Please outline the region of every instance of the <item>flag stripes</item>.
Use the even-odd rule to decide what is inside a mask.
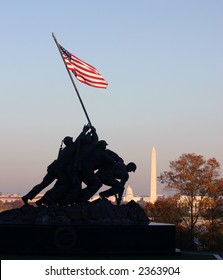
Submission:
[[[89,64],[81,60],[69,52],[60,45],[59,45],[63,58],[69,70],[73,72],[77,79],[81,82],[90,86],[100,88],[106,88],[108,84],[97,70],[97,69],[92,66]]]

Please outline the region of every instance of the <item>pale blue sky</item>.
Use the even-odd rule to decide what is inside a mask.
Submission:
[[[169,161],[177,159],[181,154],[194,152],[207,158],[214,157],[223,165],[223,153],[222,149],[223,139],[222,125],[223,83],[223,1],[211,0],[155,0],[116,0],[108,1],[96,0],[92,1],[58,0],[19,1],[11,0],[0,3],[0,67],[1,123],[0,192],[18,193],[23,194],[40,181],[45,174],[47,165],[56,157],[61,140],[67,135],[77,136],[87,121],[70,81],[51,34],[54,32],[60,44],[76,56],[96,67],[109,84],[107,90],[92,88],[75,81],[87,110],[92,123],[96,127],[100,138],[109,142],[109,148],[120,154],[126,162],[135,161],[138,167],[137,173],[130,173],[129,183],[136,194],[143,195],[148,194],[150,183],[150,159],[152,147],[155,146],[157,153],[157,175],[169,168]]]

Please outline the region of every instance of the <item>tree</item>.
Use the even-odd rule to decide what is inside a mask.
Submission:
[[[214,224],[215,222],[222,223],[223,223],[223,197],[219,196],[221,197],[211,198],[213,197],[208,197],[204,199],[204,205],[206,206],[201,213],[202,217],[210,224]]]
[[[177,199],[174,195],[173,197],[161,198],[157,199],[154,203],[155,204],[149,203],[147,203],[145,209],[146,212],[149,217],[156,222],[167,223],[178,224],[182,222],[182,220],[177,210]]]
[[[164,188],[174,190],[176,194],[182,198],[178,210],[183,220],[185,225],[190,233],[191,240],[191,244],[193,244],[193,238],[195,234],[195,226],[199,218],[204,213],[204,209],[208,208],[210,204],[210,200],[206,198],[212,198],[212,200],[216,200],[219,196],[223,194],[223,180],[220,176],[220,165],[216,159],[213,158],[206,160],[203,156],[192,153],[190,154],[184,154],[180,156],[180,158],[174,161],[170,161],[170,171],[163,172],[157,179],[162,183],[167,185]]]
[[[219,222],[221,223],[214,221],[216,222],[211,223],[206,226],[206,230],[200,233],[199,238],[200,241],[203,245],[205,249],[210,250],[222,251],[223,249],[223,223]]]

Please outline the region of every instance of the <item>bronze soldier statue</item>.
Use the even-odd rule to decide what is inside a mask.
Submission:
[[[108,145],[106,141],[102,140],[99,140],[95,148],[88,156],[89,157],[84,158],[80,166],[80,177],[83,182],[87,185],[87,187],[81,190],[79,198],[76,202],[81,202],[86,201],[89,199],[102,187],[103,183],[101,179],[98,175],[99,173],[95,171],[103,169],[108,170],[110,170],[110,168],[113,168],[113,165],[118,162],[124,164],[124,162],[122,158],[114,152],[106,148],[107,144]]]
[[[47,169],[47,173],[43,179],[41,183],[33,187],[32,190],[22,197],[23,202],[27,205],[28,199],[32,200],[38,193],[48,186],[56,179],[59,181],[54,185],[57,187],[53,188],[58,190],[58,186],[61,185],[66,189],[72,184],[75,176],[75,170],[78,164],[77,159],[82,146],[84,147],[93,146],[97,143],[98,137],[95,128],[85,125],[81,133],[74,142],[72,137],[68,136],[64,138],[63,143],[65,144],[65,148],[60,150],[59,154],[57,159],[50,164]],[[53,198],[54,191],[51,191],[51,198]],[[47,195],[49,199],[49,192]]]
[[[105,191],[99,193],[99,194],[102,199],[106,199],[107,197],[115,195],[116,197],[116,202],[119,206],[122,200],[122,197],[124,190],[125,183],[128,181],[129,177],[129,172],[135,172],[136,168],[137,168],[135,163],[131,162],[126,165],[124,163],[120,162],[115,162],[112,167],[108,167],[106,166],[102,168],[97,171],[97,175],[100,179],[103,184],[109,186],[111,186],[111,188]]]
[[[114,160],[106,151],[107,142],[103,140],[100,140],[96,145],[92,151],[87,154],[86,154],[80,159],[79,172],[80,178],[83,183],[86,184],[86,188],[82,189],[79,197],[77,201],[78,202],[82,202],[86,201],[92,197],[100,188],[102,186],[102,182],[101,181],[95,172],[95,171],[104,166],[109,166],[114,163]]]

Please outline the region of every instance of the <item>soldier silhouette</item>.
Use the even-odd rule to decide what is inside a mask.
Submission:
[[[116,202],[119,206],[121,202],[125,184],[128,181],[129,177],[129,172],[135,172],[135,171],[137,167],[135,163],[131,162],[126,165],[121,162],[117,162],[113,164],[113,166],[108,167],[106,166],[98,170],[96,174],[104,185],[111,186],[111,188],[105,191],[99,193],[99,194],[102,199],[106,199],[110,196],[116,195]]]
[[[61,142],[65,144],[65,148],[62,149],[62,144],[57,159],[50,164],[47,169],[47,173],[44,177],[41,183],[33,187],[32,190],[22,197],[23,203],[27,204],[29,199],[31,200],[41,191],[48,186],[55,180],[57,179],[58,181],[55,185],[54,191],[51,191],[50,195],[53,201],[53,194],[55,195],[56,192],[55,189],[58,190],[59,186],[63,186],[65,191],[68,187],[72,185],[75,178],[75,170],[77,167],[78,162],[77,161],[80,150],[85,152],[91,147],[95,145],[98,141],[98,137],[95,128],[85,125],[81,133],[73,143],[73,137],[67,136]],[[45,200],[43,199],[38,204]],[[47,196],[49,199],[49,192]]]
[[[98,174],[94,172],[103,168],[108,168],[108,169],[113,166],[115,162],[117,162],[124,163],[123,159],[114,152],[108,149],[106,149],[107,144],[105,140],[100,140],[92,151],[92,152],[88,154],[88,157],[82,159],[80,166],[80,177],[82,181],[83,182],[87,185],[86,188],[82,189],[80,193],[79,200],[78,198],[77,202],[81,202],[86,201],[92,197],[102,186],[102,182],[98,175]]]

